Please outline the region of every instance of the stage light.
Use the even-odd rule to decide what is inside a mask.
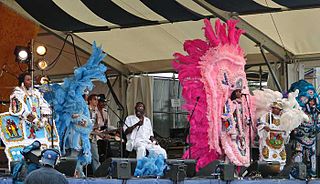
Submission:
[[[45,46],[41,45],[36,48],[36,53],[40,56],[44,56],[46,54],[47,50],[47,48]]]
[[[31,58],[31,52],[29,48],[30,47],[16,46],[16,49],[15,47],[14,53],[16,57],[16,62],[25,63],[26,63],[30,62]]]
[[[46,69],[48,65],[45,59],[39,59],[37,63],[37,67],[41,70],[42,70]]]

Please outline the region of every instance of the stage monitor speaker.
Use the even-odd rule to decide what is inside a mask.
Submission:
[[[77,159],[75,158],[61,158],[59,163],[55,166],[55,169],[62,173],[66,175],[66,176],[73,177],[75,172],[77,161]]]
[[[218,167],[220,171],[219,170],[220,174],[220,178],[223,180],[228,181],[234,180],[235,166],[232,164],[227,164],[226,163],[218,165]]]
[[[306,179],[307,175],[307,169],[305,164],[301,162],[295,162],[293,165],[291,172],[291,174],[294,178],[299,179]]]
[[[171,164],[165,175],[165,178],[167,178],[171,179],[174,183],[177,182],[183,181],[187,176],[186,172],[187,168],[187,167],[188,166],[183,163],[173,163],[175,164]]]
[[[190,177],[190,178],[195,176],[196,172],[196,160],[190,159],[167,159],[166,162],[169,167],[172,165],[177,164],[182,164],[186,165],[186,177]]]
[[[200,169],[196,174],[196,176],[201,177],[214,177],[214,178],[218,177],[219,173],[216,172],[216,170],[218,166],[218,165],[222,164],[222,162],[218,160],[216,160],[210,163],[206,166]]]
[[[187,177],[194,177],[196,172],[195,171],[196,161],[191,159],[182,160],[180,159],[167,159],[166,162],[168,166],[169,169],[167,170],[165,174],[165,178],[170,178],[172,181],[177,182],[182,181]]]
[[[227,164],[219,160],[215,160],[203,168],[199,170],[200,171],[196,173],[196,176],[200,177],[213,178],[217,179],[220,178],[223,180],[225,180],[229,181],[234,180],[234,178],[235,166],[232,164]]]
[[[280,172],[280,163],[278,162],[271,162],[260,161],[256,162],[258,163],[258,168],[257,170],[261,173],[262,177],[275,176],[279,174]]]
[[[128,179],[132,177],[133,176],[136,165],[136,159],[130,158],[110,158],[103,162],[93,175],[96,177],[109,177],[123,179]]]
[[[244,177],[252,177],[256,175],[257,174],[259,174],[264,178],[272,176],[278,176],[276,175],[280,174],[280,163],[275,161],[273,162],[260,161],[256,161],[252,163],[243,174],[240,174]]]

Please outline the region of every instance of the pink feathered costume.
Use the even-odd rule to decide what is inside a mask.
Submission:
[[[243,31],[236,28],[236,20],[230,20],[225,24],[221,24],[220,19],[215,22],[215,32],[209,20],[204,20],[205,25],[204,29],[205,33],[206,41],[200,39],[184,41],[184,50],[188,53],[186,56],[179,53],[174,53],[175,59],[173,66],[179,73],[179,79],[183,88],[182,95],[186,102],[183,107],[190,112],[195,104],[197,97],[201,97],[190,122],[191,126],[190,137],[191,145],[191,157],[197,160],[197,170],[205,166],[214,160],[225,156],[233,163],[238,166],[248,166],[250,162],[249,135],[249,126],[247,123],[252,116],[253,109],[251,110],[247,107],[252,107],[251,98],[248,88],[244,67],[246,62],[244,58],[244,54],[239,45],[239,39]],[[247,95],[240,98],[240,105],[230,100],[230,94],[241,86],[242,93]],[[185,151],[184,158],[189,158],[189,151]],[[228,118],[228,125],[224,124]],[[240,145],[241,139],[244,144]]]

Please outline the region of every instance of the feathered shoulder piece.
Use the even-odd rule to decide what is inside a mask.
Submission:
[[[288,94],[288,98],[283,98],[283,96],[280,92],[271,90],[269,89],[265,89],[263,90],[257,90],[253,91],[255,100],[256,110],[255,114],[257,119],[256,121],[259,121],[259,117],[260,118],[265,114],[269,112],[270,112],[272,103],[277,101],[281,103],[283,108],[282,113],[280,117],[280,121],[281,123],[279,128],[287,132],[289,135],[291,131],[296,128],[303,122],[308,120],[308,116],[303,112],[300,106],[296,100],[296,96],[297,98],[300,90],[297,90]]]
[[[198,169],[206,165],[223,153],[220,145],[221,117],[226,102],[234,89],[242,89],[243,93],[248,94],[248,89],[246,77],[244,70],[244,66],[246,62],[244,58],[244,53],[239,44],[239,38],[244,31],[236,28],[237,20],[228,20],[226,24],[222,24],[219,19],[215,23],[214,30],[210,21],[205,18],[203,28],[206,40],[197,39],[184,41],[184,49],[188,55],[174,53],[175,59],[173,66],[179,73],[179,79],[183,88],[182,95],[186,102],[184,108],[190,112],[195,104],[197,99],[199,99],[198,105],[190,122],[191,126],[191,153],[193,158],[198,159],[197,166]],[[185,157],[189,157],[189,151],[186,151]]]

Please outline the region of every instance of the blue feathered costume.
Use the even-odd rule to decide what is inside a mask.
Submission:
[[[50,104],[53,104],[56,125],[60,139],[60,146],[62,155],[66,153],[66,148],[79,149],[80,140],[81,138],[81,152],[78,159],[80,160],[81,165],[85,165],[91,163],[91,157],[89,135],[92,130],[93,126],[90,116],[88,106],[83,97],[85,90],[91,91],[93,87],[92,80],[98,80],[106,83],[106,78],[105,73],[107,69],[101,62],[106,55],[102,51],[101,47],[97,47],[95,41],[92,47],[93,51],[91,56],[85,65],[75,69],[73,77],[64,79],[64,81],[62,85],[54,84],[50,87],[53,89],[43,95]]]
[[[292,84],[288,92],[292,92],[297,89],[299,90],[299,94],[296,99],[302,108],[305,113],[309,118],[309,122],[303,122],[298,128],[294,130],[294,149],[293,160],[296,162],[304,162],[307,167],[307,173],[309,177],[316,177],[316,141],[317,135],[320,129],[319,113],[320,105],[319,101],[319,97],[313,85],[304,80],[300,80]],[[294,175],[296,173],[291,173]]]

